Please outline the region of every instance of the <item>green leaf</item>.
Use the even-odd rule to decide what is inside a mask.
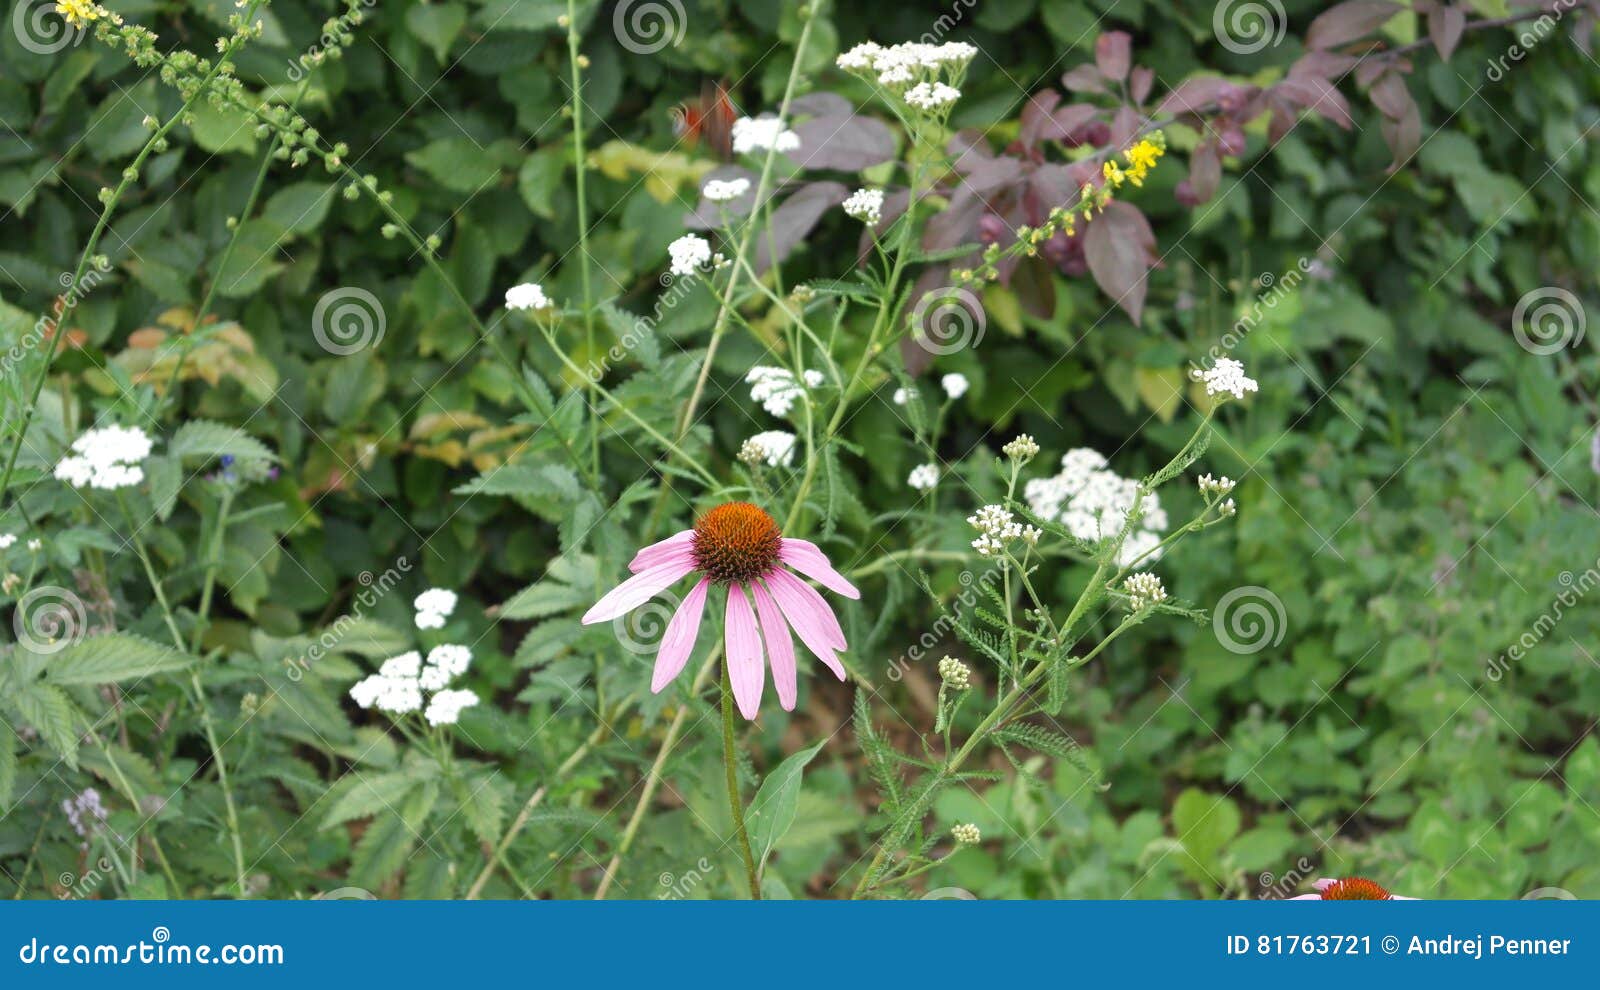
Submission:
[[[1173,807],[1172,818],[1178,841],[1190,858],[1183,865],[1197,882],[1222,887],[1226,881],[1221,861],[1221,851],[1240,830],[1241,816],[1237,805],[1226,796],[1213,796],[1193,787],[1180,794]]]
[[[545,220],[555,220],[555,199],[562,191],[562,182],[567,167],[571,161],[571,155],[563,145],[552,145],[541,148],[528,156],[523,163],[518,173],[518,191],[531,212]]]
[[[172,456],[180,458],[208,459],[226,456],[248,459],[276,461],[275,455],[262,443],[239,428],[205,420],[191,420],[178,429],[169,442],[168,449]]]
[[[407,162],[425,173],[447,189],[470,194],[477,193],[495,181],[500,173],[499,168],[482,149],[465,136],[456,136],[437,140],[405,156]]]
[[[244,221],[237,230],[234,249],[225,261],[213,274],[218,293],[229,298],[240,298],[252,295],[285,268],[284,263],[278,259],[278,246],[287,234],[284,228],[274,221],[263,218]]]
[[[40,682],[32,682],[14,693],[9,700],[24,722],[32,726],[39,734],[62,758],[74,770],[77,766],[78,733],[84,716],[60,688]]]
[[[396,810],[419,781],[410,769],[382,774],[366,774],[354,772],[329,791],[339,791],[319,828],[327,829],[348,821],[372,817],[380,818],[396,817]]]
[[[798,806],[803,770],[820,750],[826,739],[785,758],[763,781],[749,807],[747,817],[751,843],[760,864],[764,865],[772,849],[793,824]]]
[[[193,656],[131,634],[112,633],[89,638],[69,647],[50,658],[45,669],[45,680],[56,685],[94,685],[133,680],[185,668],[195,660]]]
[[[435,3],[413,6],[406,12],[405,20],[408,30],[432,50],[437,61],[442,64],[446,61],[452,45],[466,23],[467,15],[465,6],[455,3]]]
[[[500,607],[500,618],[521,620],[540,618],[589,604],[589,595],[578,589],[546,577],[520,591]]]
[[[10,808],[10,799],[16,782],[18,761],[15,749],[16,737],[14,732],[4,720],[0,720],[0,813],[8,812]]]
[[[270,197],[262,210],[262,217],[285,231],[296,234],[307,234],[318,228],[323,222],[335,197],[332,186],[328,183],[300,182],[285,186]]]

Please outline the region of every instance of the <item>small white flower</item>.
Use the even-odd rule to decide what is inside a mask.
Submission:
[[[711,247],[705,238],[692,234],[681,237],[669,244],[670,270],[675,276],[693,276],[699,268],[709,263],[712,259]]]
[[[772,467],[787,467],[792,464],[796,438],[794,434],[783,431],[765,431],[751,437],[744,442],[749,448],[750,457],[747,461],[763,462]],[[741,458],[744,460],[745,450],[741,447]]]
[[[745,194],[750,187],[750,180],[741,177],[729,180],[710,180],[706,182],[702,190],[704,197],[709,201],[716,203],[728,202]]]
[[[951,830],[952,838],[960,845],[975,845],[981,841],[981,831],[975,824],[969,823],[955,825]]]
[[[915,393],[911,390],[903,387],[895,390],[892,396],[893,403],[898,406],[906,406],[913,398]]]
[[[453,613],[457,603],[457,596],[455,592],[439,588],[430,588],[417,596],[413,604],[416,611],[415,622],[418,629],[433,629],[442,628],[447,617]]]
[[[507,290],[505,294],[505,304],[507,308],[515,310],[541,310],[550,307],[550,301],[541,286],[535,283],[522,283]]]
[[[13,534],[5,533],[0,535],[0,550],[8,549],[15,544],[17,537]]]
[[[1163,601],[1168,597],[1159,577],[1149,572],[1142,572],[1130,576],[1123,584],[1129,599],[1130,607],[1136,611]]]
[[[1212,396],[1224,393],[1230,393],[1237,399],[1242,399],[1247,392],[1252,393],[1258,391],[1258,382],[1245,375],[1242,363],[1231,358],[1218,358],[1211,369],[1195,369],[1191,371],[1191,377],[1204,385],[1207,395]]]
[[[363,709],[373,708],[393,714],[404,714],[421,709],[423,704],[422,690],[416,676],[389,676],[381,672],[369,676],[353,686],[349,692],[352,699]]]
[[[384,661],[379,670],[381,676],[393,678],[413,678],[418,676],[422,662],[422,656],[414,650],[392,657]]]
[[[737,154],[745,154],[755,151],[775,150],[783,154],[800,149],[800,140],[796,133],[786,127],[781,119],[773,116],[763,116],[755,118],[745,117],[734,121],[731,133],[733,151]]]
[[[941,384],[947,396],[952,400],[961,398],[968,391],[969,382],[965,375],[958,373],[949,373],[941,377]]]
[[[744,379],[751,387],[751,400],[761,403],[766,410],[775,416],[786,416],[805,391],[796,381],[792,373],[784,368],[772,366],[753,366]],[[809,369],[802,372],[806,387],[814,389],[820,386],[825,379],[822,373]]]
[[[426,665],[420,672],[420,685],[423,689],[436,691],[446,687],[453,678],[466,672],[470,665],[472,658],[471,650],[466,646],[450,644],[436,646],[428,654]]]
[[[850,217],[870,226],[875,226],[881,221],[884,198],[884,191],[880,189],[862,188],[857,190],[842,203],[843,211]]]
[[[479,703],[479,699],[475,692],[465,689],[439,691],[433,695],[428,704],[425,716],[430,725],[456,724],[462,711]]]
[[[41,539],[35,538],[29,540],[27,543],[27,549],[34,552],[41,550],[43,545]]]
[[[1235,485],[1234,481],[1224,476],[1219,479],[1215,479],[1210,474],[1204,474],[1198,480],[1198,489],[1203,496],[1226,495],[1231,492]]]
[[[917,466],[911,471],[907,481],[908,485],[914,489],[926,491],[935,487],[939,478],[938,468],[935,464],[930,463]]]
[[[138,427],[111,426],[86,431],[72,443],[73,454],[62,459],[53,471],[56,478],[77,488],[91,487],[96,489],[111,490],[134,486],[142,482],[145,474],[139,465],[151,452],[153,441]]]
[[[923,82],[915,85],[904,94],[905,103],[925,111],[934,111],[954,103],[961,95],[960,90],[941,82]]]
[[[938,673],[942,681],[953,690],[960,691],[968,689],[970,685],[970,669],[962,662],[950,656],[946,656],[939,661],[937,668]]]
[[[1019,435],[1002,447],[1002,451],[1009,459],[1025,462],[1038,455],[1041,448],[1031,435],[1025,433]]]

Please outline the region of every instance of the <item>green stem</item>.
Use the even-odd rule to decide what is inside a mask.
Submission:
[[[585,330],[585,358],[591,362],[594,358],[594,329],[591,260],[588,248],[588,216],[585,188],[586,157],[584,144],[582,87],[576,0],[567,0],[567,38],[572,91],[571,112],[573,127],[573,149],[583,311]],[[589,405],[591,474],[599,474],[599,414],[593,397],[595,382],[589,381],[590,400]]]
[[[210,86],[245,40],[244,36],[235,36],[191,96],[186,99],[178,111],[155,131],[124,172],[123,177],[106,201],[74,270],[68,301],[54,322],[54,333],[43,363],[30,391],[29,399],[22,411],[22,420],[0,476],[0,498],[7,491],[27,432],[31,425],[45,381],[66,336],[66,323],[78,306],[77,289],[117,206],[137,177],[141,166],[170,130],[185,118],[195,103],[209,91]],[[248,24],[264,0],[253,0],[243,16]]]
[[[731,687],[728,662],[723,660],[721,676],[721,702],[723,729],[723,753],[730,810],[744,863],[752,899],[761,900],[761,893],[759,875],[748,834],[738,780],[734,701]]]

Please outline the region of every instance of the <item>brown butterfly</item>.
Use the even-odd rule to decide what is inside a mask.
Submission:
[[[697,100],[681,104],[672,109],[674,134],[691,146],[703,140],[722,160],[732,160],[731,137],[732,125],[739,115],[723,84],[708,81],[703,84],[701,94]]]

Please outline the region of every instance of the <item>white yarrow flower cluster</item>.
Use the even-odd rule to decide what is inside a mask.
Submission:
[[[1038,455],[1041,449],[1039,445],[1031,435],[1025,433],[1019,435],[1002,447],[1002,452],[1011,460],[1022,462],[1026,462]]]
[[[838,66],[848,71],[875,75],[880,84],[890,87],[906,86],[921,80],[934,78],[947,72],[951,78],[959,78],[978,51],[974,46],[960,42],[933,44],[912,42],[885,47],[873,42],[863,42],[837,58]]]
[[[1129,599],[1130,607],[1136,611],[1160,603],[1168,597],[1159,576],[1149,572],[1142,572],[1133,575],[1125,580],[1124,587]]]
[[[704,197],[709,201],[717,203],[727,202],[736,199],[749,190],[751,182],[746,178],[741,177],[729,180],[710,180],[705,183],[702,190]]]
[[[962,96],[960,90],[942,82],[921,82],[910,88],[904,95],[906,103],[916,108],[928,111],[936,111],[952,104]]]
[[[751,400],[761,403],[768,412],[776,416],[786,416],[804,393],[791,372],[782,367],[757,365],[751,368],[745,379],[746,383],[751,384]],[[806,386],[813,389],[819,387],[825,379],[823,373],[812,370],[804,370],[803,375]]]
[[[981,841],[981,832],[978,826],[972,823],[964,823],[954,826],[951,830],[952,838],[960,845],[975,845]]]
[[[425,717],[429,724],[436,726],[457,723],[462,711],[479,703],[479,699],[475,692],[465,689],[438,691],[430,700],[425,711]]]
[[[17,538],[14,534],[4,533],[0,535],[0,550],[4,550],[8,549],[15,544]]]
[[[970,543],[980,556],[993,556],[1002,552],[1011,541],[1020,539],[1031,546],[1037,543],[1042,532],[1035,527],[1024,525],[1016,521],[1013,513],[1002,506],[990,504],[981,508],[973,515],[968,517],[967,522],[979,530],[979,536]]]
[[[882,220],[882,211],[885,195],[883,189],[861,188],[852,193],[843,203],[842,207],[846,215],[869,226],[875,226]]]
[[[712,258],[711,246],[705,238],[691,234],[676,239],[668,246],[671,273],[678,276],[692,276],[701,268],[711,262]]]
[[[965,375],[958,373],[948,373],[941,377],[941,385],[948,397],[953,400],[961,398],[969,389],[969,381]]]
[[[472,660],[471,648],[456,644],[444,644],[433,648],[424,660],[419,651],[411,651],[386,659],[377,672],[356,683],[350,690],[350,696],[361,708],[378,710],[393,715],[403,715],[421,711],[429,724],[435,726],[456,723],[461,711],[478,703],[478,696],[469,689],[448,689],[450,681],[468,671]],[[426,701],[424,692],[432,692]],[[452,608],[454,595],[450,593]]]
[[[1077,448],[1063,455],[1062,470],[1055,476],[1027,481],[1024,496],[1035,514],[1046,520],[1058,521],[1077,538],[1093,542],[1114,538],[1123,528],[1138,496],[1139,482],[1121,476],[1108,469],[1106,458],[1090,448]],[[1157,494],[1151,493],[1142,500],[1139,527],[1128,535],[1119,552],[1118,563],[1124,567],[1144,557],[1158,546],[1170,522]]]
[[[924,491],[933,489],[937,484],[939,477],[939,471],[937,465],[930,463],[917,466],[911,471],[907,481],[908,485],[914,489]]]
[[[152,440],[138,427],[111,426],[86,431],[74,441],[71,448],[74,453],[62,459],[55,468],[54,477],[77,488],[114,490],[137,485],[143,481],[144,473],[140,464],[152,451]]]
[[[416,613],[415,622],[418,629],[433,629],[442,628],[447,617],[452,614],[457,603],[457,595],[451,591],[439,588],[430,588],[417,596],[413,602]]]
[[[937,668],[937,672],[943,683],[953,690],[960,691],[968,689],[970,685],[970,670],[966,664],[950,656],[946,656],[939,661]]]
[[[800,149],[799,136],[792,130],[788,129],[780,118],[773,116],[762,116],[757,118],[743,117],[733,123],[731,134],[733,151],[738,154],[745,154],[757,151],[775,150],[783,154]]]
[[[1198,480],[1198,488],[1202,496],[1220,496],[1229,494],[1235,486],[1235,482],[1224,475],[1218,480],[1209,474],[1204,474]]]
[[[1235,399],[1242,399],[1246,393],[1254,393],[1258,391],[1258,382],[1244,374],[1244,368],[1241,362],[1228,358],[1218,358],[1210,369],[1192,369],[1191,378],[1204,384],[1207,395],[1214,396],[1225,393],[1231,394]]]
[[[551,304],[549,299],[541,286],[535,283],[522,283],[507,290],[505,294],[505,304],[508,309],[517,310],[541,310],[549,308]]]
[[[746,463],[752,464],[763,463],[770,467],[788,467],[792,465],[796,439],[795,434],[783,431],[765,431],[748,438],[740,449],[739,458]]]

